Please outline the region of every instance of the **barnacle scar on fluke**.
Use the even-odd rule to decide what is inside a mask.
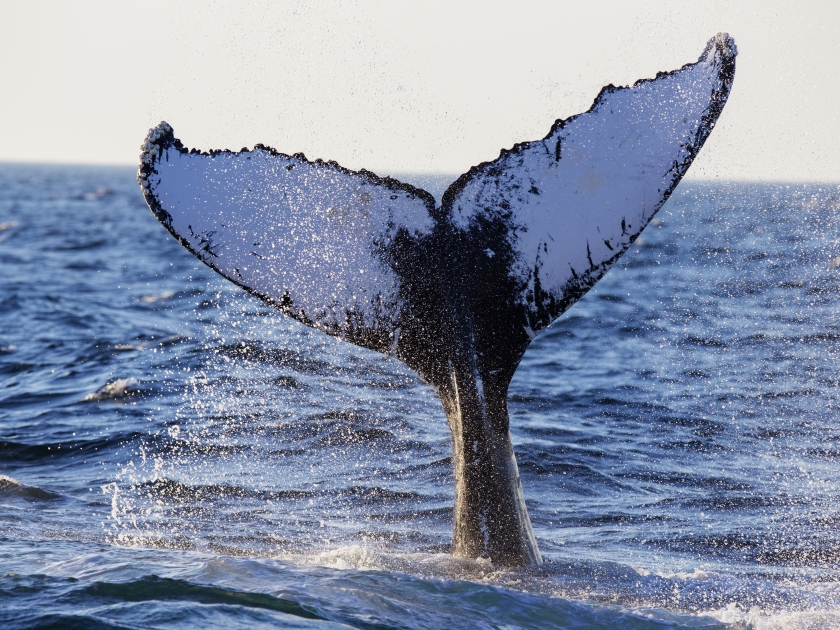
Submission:
[[[165,121],[150,131],[143,146],[138,179],[150,209],[179,242],[215,271],[298,321],[339,338],[401,359],[439,394],[451,429],[456,474],[453,555],[488,558],[500,566],[538,564],[541,559],[524,501],[509,432],[507,387],[531,340],[585,294],[624,253],[675,189],[715,125],[729,94],[735,71],[736,43],[725,33],[711,39],[697,62],[626,87],[604,86],[588,112],[555,122],[545,138],[503,150],[496,160],[475,166],[448,187],[439,206],[427,191],[365,170],[357,172],[300,154],[286,155],[261,145],[236,152],[187,150]]]

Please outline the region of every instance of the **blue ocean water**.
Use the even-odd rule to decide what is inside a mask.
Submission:
[[[516,571],[449,557],[453,495],[449,431],[434,393],[397,361],[328,338],[278,314],[205,268],[169,236],[146,209],[131,169],[0,164],[0,628],[311,628],[817,628],[840,627],[840,446],[838,350],[840,335],[840,186],[726,183],[682,185],[623,259],[593,290],[531,345],[510,388],[512,430],[527,503],[546,564]],[[416,177],[409,180],[440,194],[445,180]]]

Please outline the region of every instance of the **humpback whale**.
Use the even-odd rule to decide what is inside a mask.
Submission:
[[[287,155],[263,145],[237,151],[187,149],[165,121],[150,131],[143,145],[138,180],[151,211],[179,242],[214,271],[298,321],[332,336],[401,359],[439,394],[451,430],[455,473],[455,503],[452,554],[463,557],[484,557],[501,566],[518,566],[542,562],[526,508],[510,435],[507,399],[508,385],[531,340],[583,296],[625,252],[673,192],[714,127],[728,97],[734,77],[736,50],[734,40],[723,32],[710,40],[698,61],[625,87],[604,86],[587,112],[554,122],[546,137],[502,150],[497,159],[474,166],[448,187],[439,205],[428,191],[366,170],[352,171],[332,161],[310,160],[300,153]]]

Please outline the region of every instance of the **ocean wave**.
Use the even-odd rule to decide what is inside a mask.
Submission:
[[[26,628],[55,629],[81,628],[99,630],[156,627],[173,627],[173,616],[178,628],[224,627],[233,629],[259,627],[294,628],[348,628],[342,624],[332,623],[325,617],[313,611],[311,607],[292,600],[267,594],[193,583],[182,579],[164,578],[152,575],[141,579],[122,582],[100,582],[69,589],[65,586],[63,596],[47,608],[33,607],[27,610],[16,607],[6,611],[0,611],[0,620],[6,630],[14,630]]]
[[[18,499],[30,502],[50,502],[62,499],[62,495],[42,489],[36,486],[28,486],[12,478],[5,475],[0,475],[0,497],[5,501]]]
[[[142,433],[141,432],[116,433],[108,437],[88,440],[72,438],[63,442],[31,443],[5,440],[0,442],[0,461],[7,463],[35,463],[40,460],[70,457],[88,457],[95,454],[104,456],[107,451],[112,451],[117,447],[145,437]]]
[[[585,628],[596,630],[619,628],[716,630],[727,627],[727,623],[710,616],[680,613],[649,607],[627,607],[532,594],[464,580],[423,579],[390,571],[333,567],[315,568],[264,565],[247,559],[224,558],[208,561],[198,577],[182,579],[152,575],[118,582],[100,581],[75,585],[36,578],[30,586],[62,594],[49,607],[13,608],[0,613],[5,628],[97,628],[171,627],[175,619],[180,627],[366,628],[370,630],[396,628],[436,629],[443,627],[474,628]],[[737,617],[739,611],[723,611],[717,615]]]
[[[318,375],[334,374],[338,371],[342,372],[346,371],[331,363],[312,358],[289,348],[277,347],[268,347],[252,342],[241,341],[243,342],[225,344],[212,349],[215,353],[238,360],[288,367],[302,373]]]
[[[353,545],[324,551],[283,555],[281,559],[300,565],[337,570],[345,574],[332,577],[337,587],[344,587],[343,600],[357,600],[346,608],[364,609],[365,592],[370,592],[387,598],[389,605],[377,607],[385,622],[398,627],[425,628],[453,627],[486,628],[585,628],[592,630],[623,628],[643,629],[686,628],[710,630],[727,627],[720,621],[703,614],[680,613],[645,605],[629,606],[567,597],[554,593],[523,592],[522,588],[544,580],[547,568],[535,567],[517,570],[500,569],[485,559],[456,558],[446,553],[385,553],[368,546]],[[319,576],[324,584],[326,576]]]
[[[221,499],[251,499],[274,500],[302,499],[312,497],[313,493],[300,490],[266,491],[250,489],[231,485],[218,484],[198,485],[193,486],[176,480],[162,478],[134,484],[133,489],[152,498],[194,502]]]
[[[395,438],[394,434],[388,430],[375,428],[364,428],[354,429],[344,426],[326,435],[321,436],[311,444],[315,447],[326,447],[345,446],[363,444],[369,445],[373,442],[389,441],[393,441]]]
[[[86,395],[82,401],[99,401],[123,398],[139,390],[134,387],[137,383],[136,379],[132,378],[120,378],[108,383],[95,392]]]

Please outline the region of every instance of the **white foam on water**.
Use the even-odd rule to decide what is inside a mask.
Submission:
[[[723,609],[706,613],[711,617],[729,625],[736,630],[827,630],[833,628],[840,628],[840,611],[834,610],[784,611],[768,611],[758,607],[752,607],[745,609],[736,604],[732,604]]]
[[[6,489],[12,487],[20,487],[24,486],[20,482],[13,478],[5,475],[0,474],[0,490]]]
[[[169,291],[165,291],[157,294],[145,295],[140,298],[140,301],[146,303],[153,303],[165,300],[173,296],[175,292]]]
[[[138,382],[133,378],[121,378],[110,382],[95,392],[86,395],[83,399],[85,401],[99,401],[111,399],[116,399],[124,397],[130,393],[131,389]]]
[[[295,553],[280,555],[281,559],[300,565],[309,566],[318,566],[346,570],[350,569],[400,572],[414,575],[433,576],[445,579],[467,579],[484,581],[500,571],[487,559],[458,558],[446,553],[404,553],[386,552],[360,545],[349,545],[327,550],[305,553]]]

